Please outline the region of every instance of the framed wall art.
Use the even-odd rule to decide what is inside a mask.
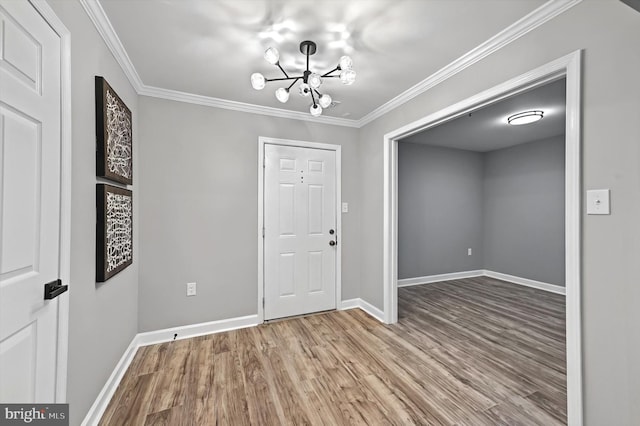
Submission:
[[[96,233],[96,281],[104,282],[133,263],[133,201],[132,192],[129,190],[105,184],[96,184],[96,202],[97,210]]]
[[[133,183],[132,115],[130,110],[103,77],[95,76],[96,117],[96,136],[97,140],[96,161],[96,175],[117,182],[129,185]]]

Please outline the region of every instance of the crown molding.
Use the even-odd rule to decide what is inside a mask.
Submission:
[[[257,105],[189,93],[156,87],[144,86],[138,93],[140,95],[164,99],[200,105],[269,116],[306,121],[317,123],[351,127],[357,127],[357,121],[348,119],[326,116],[314,117],[307,113]]]
[[[134,89],[138,92],[144,87],[144,85],[126,51],[98,0],[79,0],[94,25],[125,74]]]
[[[521,19],[486,41],[407,90],[356,121],[359,128],[373,121],[430,89],[512,42],[581,2],[583,0],[550,0]]]
[[[357,120],[325,116],[313,117],[306,113],[233,101],[145,85],[142,81],[102,7],[99,0],[79,0],[88,15],[109,49],[122,68],[129,81],[139,95],[244,112],[332,125],[360,128],[407,102],[477,62],[581,2],[583,0],[550,0],[507,28],[428,77],[361,118]]]

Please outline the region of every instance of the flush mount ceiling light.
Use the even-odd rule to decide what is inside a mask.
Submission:
[[[348,56],[342,56],[339,61],[338,65],[333,69],[323,74],[319,74],[309,70],[309,57],[316,53],[317,45],[312,41],[303,41],[300,45],[300,52],[306,56],[306,69],[301,76],[289,76],[279,63],[279,53],[276,48],[270,47],[265,51],[264,57],[266,61],[273,65],[275,65],[281,70],[285,77],[268,79],[264,77],[261,73],[252,73],[251,80],[252,87],[256,90],[262,90],[269,81],[284,81],[293,80],[291,84],[287,87],[278,88],[275,92],[276,99],[283,103],[287,102],[289,98],[291,88],[300,80],[302,81],[299,87],[299,96],[311,98],[310,114],[317,117],[322,114],[323,108],[329,107],[332,103],[332,99],[330,95],[325,93],[323,94],[318,90],[322,83],[324,78],[339,78],[344,85],[352,85],[355,81],[356,73],[352,68],[352,59]]]
[[[507,119],[508,124],[513,125],[520,125],[532,123],[540,120],[543,118],[544,112],[540,110],[532,110],[518,113],[510,116]]]

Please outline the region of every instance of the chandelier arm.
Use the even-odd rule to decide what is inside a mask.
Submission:
[[[296,77],[277,78],[268,79],[264,78],[266,82],[275,81],[296,80],[303,78],[303,76],[298,76]]]
[[[291,83],[287,89],[288,90],[290,90],[296,83],[300,78],[299,76],[298,78],[297,78]]]
[[[275,64],[278,66],[278,67],[283,73],[288,79],[289,77],[289,76],[286,72],[282,67],[279,62]]]
[[[327,72],[320,77],[338,77],[336,76],[331,76],[330,74],[341,69],[340,68],[338,65],[337,67]]]
[[[314,98],[313,91],[315,90],[312,90],[310,91],[313,103],[314,108],[316,105],[315,96]]]

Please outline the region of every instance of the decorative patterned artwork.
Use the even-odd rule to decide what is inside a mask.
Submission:
[[[96,102],[96,134],[97,140],[96,175],[125,184],[132,184],[133,172],[132,139],[132,113],[103,77],[95,76]]]
[[[97,212],[96,239],[97,243],[96,256],[96,281],[104,282],[131,264],[133,260],[133,207],[132,192],[126,189],[104,184],[97,184],[96,198]]]

